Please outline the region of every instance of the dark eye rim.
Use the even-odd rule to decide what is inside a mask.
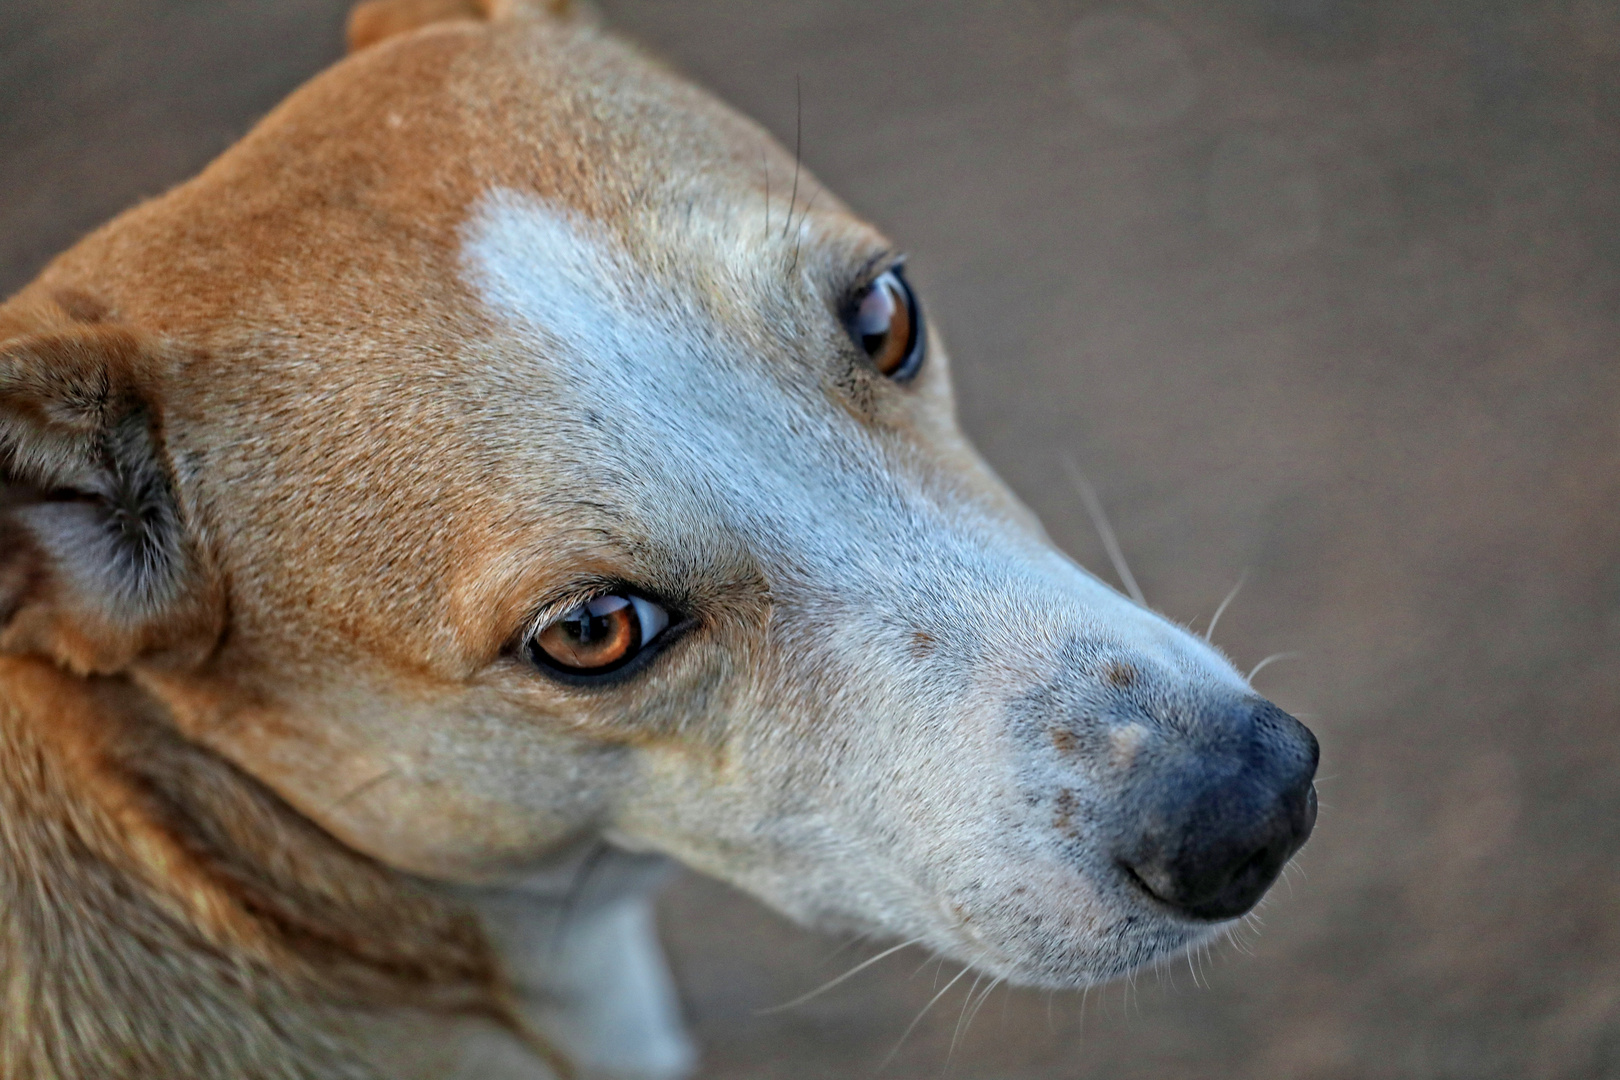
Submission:
[[[870,362],[860,344],[855,328],[855,315],[862,300],[884,276],[892,274],[899,283],[902,297],[906,305],[910,326],[906,357],[895,371],[883,376],[890,381],[903,384],[911,381],[922,368],[927,352],[927,335],[923,310],[915,291],[904,275],[904,259],[898,259],[885,265],[851,293],[845,305],[843,320],[847,333],[859,353]]]
[[[623,660],[607,667],[585,671],[563,667],[550,659],[538,643],[539,635],[552,623],[533,621],[525,629],[514,650],[528,666],[553,681],[572,687],[606,687],[630,681],[680,638],[696,627],[698,620],[681,612],[678,608],[651,591],[622,584],[602,586],[576,602],[583,603],[596,598],[610,595],[635,596],[662,607],[669,616],[669,622],[657,636]],[[557,613],[559,619],[566,611]]]

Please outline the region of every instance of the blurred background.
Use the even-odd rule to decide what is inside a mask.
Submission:
[[[1057,455],[1071,453],[1096,484],[1150,602],[1200,630],[1241,575],[1247,578],[1215,637],[1242,668],[1284,651],[1256,685],[1312,725],[1324,744],[1319,830],[1242,945],[1085,996],[997,989],[970,1024],[962,1023],[967,978],[920,1021],[882,1075],[905,1078],[1620,1077],[1620,200],[1620,0],[1146,0],[1130,3],[910,0],[601,0],[609,22],[762,121],[791,147],[800,86],[804,159],[823,181],[905,246],[933,323],[951,342],[964,426],[1065,547],[1106,578],[1113,572]],[[197,171],[291,88],[339,56],[345,0],[4,0],[0,5],[0,294],[22,286],[51,255],[118,210]],[[877,950],[804,933],[723,887],[687,874],[667,891],[662,922],[711,1079],[869,1077],[954,968],[908,950],[798,1008],[759,1016]]]

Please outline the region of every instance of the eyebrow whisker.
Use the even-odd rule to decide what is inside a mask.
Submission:
[[[1073,458],[1066,452],[1059,457],[1093,521],[1116,572],[1130,597],[1139,605],[1145,608],[1149,606],[1142,591],[1130,569],[1098,495]]]

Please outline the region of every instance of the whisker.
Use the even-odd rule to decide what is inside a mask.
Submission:
[[[400,769],[396,766],[386,769],[381,773],[365,780],[335,801],[327,807],[328,812],[338,809],[372,790],[381,784],[400,775]]]
[[[762,146],[761,151],[762,167],[764,174],[764,212],[765,222],[764,227],[767,240],[770,233],[770,172],[766,150]]]
[[[958,1029],[953,1035],[952,1044],[947,1056],[944,1071],[948,1071],[951,1059],[960,1039],[965,1037],[978,1013],[994,991],[1004,980],[1000,977],[993,978],[978,999],[977,1004],[973,1004],[973,995],[980,979],[976,977],[974,985],[970,990],[964,1005],[965,1021],[959,1020]]]
[[[856,933],[851,935],[842,943],[819,961],[820,965],[827,965],[850,949],[870,940],[871,935],[864,933]]]
[[[1248,571],[1246,569],[1240,576],[1236,583],[1217,608],[1203,636],[1207,643],[1212,641],[1212,635],[1221,617],[1238,594],[1245,583]]]
[[[989,985],[981,996],[978,1003],[968,1017],[967,1027],[970,1028],[976,1017],[995,990],[1005,982],[1005,977],[996,977]],[[964,1029],[964,1036],[967,1030]]]
[[[791,224],[793,208],[796,204],[801,162],[802,140],[802,77],[796,74],[795,81],[796,105],[795,168],[787,216],[782,235],[783,240],[787,238]]]
[[[923,939],[919,937],[891,947],[860,963],[840,975],[809,992],[784,1003],[756,1011],[755,1016],[762,1016],[780,1012],[799,1005],[838,985],[881,960],[910,946],[920,943]]]
[[[898,1053],[910,1035],[935,1004],[972,968],[965,964],[961,971],[930,999],[902,1034],[899,1040],[875,1071],[878,1075],[886,1068]]]
[[[804,226],[809,214],[822,190],[819,188],[811,193],[800,216],[800,228],[795,234],[795,242],[794,253],[788,274],[790,280],[797,271],[804,232]]]
[[[1093,487],[1070,455],[1064,453],[1059,457],[1093,521],[1116,572],[1130,597],[1141,606],[1148,607],[1144,596],[1128,565],[1100,500]]]
[[[962,1034],[964,1022],[976,995],[980,983],[984,977],[983,973],[976,973],[975,978],[964,1000],[958,1021],[955,1027],[947,1054],[944,1068],[948,1071],[949,1065]]]
[[[1305,655],[1299,652],[1279,652],[1266,657],[1253,667],[1246,677],[1246,681],[1251,681],[1262,670],[1274,662],[1281,660],[1294,659]]]
[[[551,954],[554,960],[559,956],[564,944],[566,931],[576,911],[577,905],[583,896],[591,878],[610,850],[605,842],[597,841],[582,859],[559,906],[552,937]]]

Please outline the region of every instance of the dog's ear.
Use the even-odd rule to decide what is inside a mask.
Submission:
[[[193,647],[218,630],[218,604],[211,603],[177,496],[176,478],[164,444],[162,414],[150,394],[163,354],[145,335],[116,325],[79,325],[0,340],[0,652],[43,654],[81,673],[120,671],[137,657]]]
[[[493,20],[517,13],[534,12],[565,14],[570,5],[568,0],[366,0],[351,10],[347,27],[348,50],[352,53],[392,37],[433,23],[455,19]]]

